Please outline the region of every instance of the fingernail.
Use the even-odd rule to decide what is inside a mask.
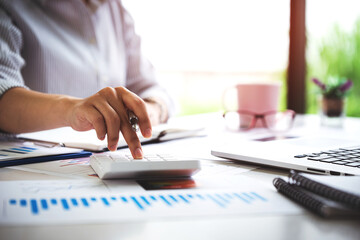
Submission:
[[[150,138],[152,136],[152,132],[151,128],[147,128],[144,133],[146,135],[144,137]]]
[[[117,144],[110,146],[109,149],[110,151],[114,151],[117,150]]]
[[[138,159],[142,159],[143,157],[143,153],[141,149],[142,148],[137,148],[134,153],[135,153],[135,158]]]

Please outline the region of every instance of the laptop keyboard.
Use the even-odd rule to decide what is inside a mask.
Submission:
[[[347,147],[336,149],[324,151],[322,151],[318,153],[314,153],[302,154],[294,156],[296,158],[305,158],[309,160],[322,162],[353,167],[359,167],[360,169],[360,146],[355,146],[353,147]]]

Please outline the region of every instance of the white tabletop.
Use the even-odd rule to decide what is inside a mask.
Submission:
[[[221,217],[185,217],[162,220],[137,221],[133,222],[119,222],[108,224],[90,224],[31,226],[0,226],[0,239],[32,239],[36,240],[49,239],[180,239],[360,239],[360,220],[331,220],[323,219],[305,210],[299,214],[291,215],[260,215]],[[224,132],[220,118],[216,114],[196,116],[203,123],[210,129],[208,137],[201,137],[144,146],[144,151],[157,151],[161,149],[188,144],[188,151],[199,157],[210,160],[217,159],[210,155],[211,144],[221,140],[224,135],[233,133]],[[63,174],[47,174],[42,167],[49,165],[43,164],[32,165],[32,171],[27,171],[25,165],[18,168],[0,168],[0,180],[45,180],[81,178],[87,174],[81,175],[79,171],[87,172],[90,168],[73,168],[75,172],[72,176],[69,170]],[[289,172],[286,170],[255,166],[244,163],[231,164],[239,169],[236,174],[248,177],[269,186],[275,176],[286,176]],[[308,130],[309,132],[320,131],[338,132],[345,131],[353,132],[359,131],[360,119],[348,118],[343,129],[331,129],[320,127],[317,116],[299,116],[294,129]],[[179,121],[194,121],[189,118],[184,118]],[[215,173],[213,178],[221,176]]]

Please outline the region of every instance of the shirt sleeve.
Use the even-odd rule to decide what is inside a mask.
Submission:
[[[154,97],[162,99],[166,103],[169,116],[173,115],[174,111],[174,104],[173,100],[169,95],[165,89],[157,82],[154,69],[151,63],[142,55],[141,50],[141,41],[139,36],[135,32],[134,26],[134,22],[131,16],[123,6],[121,7],[123,22],[124,39],[126,52],[127,61],[126,82],[126,87],[131,91],[137,94],[143,98],[150,98]]]
[[[21,69],[24,65],[24,60],[20,54],[22,46],[22,35],[19,29],[12,23],[11,19],[5,12],[1,7],[0,9],[0,97],[8,90],[15,87],[25,87],[23,79],[21,73]]]

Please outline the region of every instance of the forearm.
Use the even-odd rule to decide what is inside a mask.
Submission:
[[[0,99],[0,130],[11,133],[19,133],[44,130],[54,128],[61,127],[70,125],[67,121],[68,111],[76,99],[61,95],[46,94],[29,90],[22,88],[12,88],[5,93]]]

